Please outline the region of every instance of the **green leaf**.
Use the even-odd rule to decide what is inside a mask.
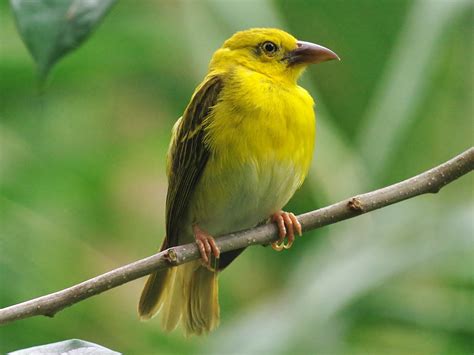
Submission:
[[[38,67],[41,80],[45,79],[49,71],[58,60],[70,51],[78,47],[91,33],[115,2],[115,0],[43,0],[39,1],[31,0],[9,0],[16,18],[17,26],[22,38],[35,61]]]
[[[54,343],[48,344],[20,350],[8,353],[11,355],[46,354],[58,354],[95,355],[93,354],[102,355],[120,355],[120,353],[96,344],[78,339],[72,339]],[[35,1],[40,1],[38,0],[32,0]]]

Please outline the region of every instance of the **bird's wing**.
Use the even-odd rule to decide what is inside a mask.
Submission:
[[[168,189],[166,203],[166,237],[162,246],[162,250],[173,246],[180,245],[179,235],[179,227],[183,222],[183,218],[187,211],[190,198],[205,168],[210,152],[204,141],[205,131],[211,111],[216,104],[223,85],[221,78],[215,76],[209,78],[197,89],[183,115],[175,129],[168,157]]]

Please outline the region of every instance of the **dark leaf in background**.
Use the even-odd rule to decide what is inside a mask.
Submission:
[[[24,0],[10,0],[15,17],[18,29],[27,47],[37,64],[41,79],[44,80],[52,66],[63,56],[80,45],[98,24],[115,2],[115,0],[44,0],[40,1]]]
[[[8,354],[13,355],[42,354],[67,354],[84,355],[86,354],[91,355],[95,354],[99,355],[119,355],[120,353],[111,350],[102,346],[89,342],[78,339],[71,339],[59,342],[43,345],[21,350],[15,351]]]

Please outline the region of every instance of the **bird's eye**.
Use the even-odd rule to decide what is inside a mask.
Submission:
[[[273,55],[277,52],[278,48],[278,46],[274,43],[270,41],[267,41],[263,43],[261,47],[265,52],[265,53],[269,55]]]

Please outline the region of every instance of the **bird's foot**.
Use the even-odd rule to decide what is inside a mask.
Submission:
[[[295,239],[295,231],[300,237],[302,234],[302,228],[300,223],[294,214],[282,211],[272,214],[271,220],[277,224],[279,231],[279,240],[271,244],[273,249],[277,251],[280,251],[284,249],[289,249],[292,245]],[[286,244],[284,241],[285,237],[286,237],[288,241]]]
[[[196,224],[193,227],[193,231],[195,238],[196,243],[198,248],[201,255],[201,260],[204,266],[205,266],[211,271],[216,271],[216,265],[211,266],[211,256],[212,254],[217,261],[220,255],[220,251],[214,239],[211,235],[204,231]]]

